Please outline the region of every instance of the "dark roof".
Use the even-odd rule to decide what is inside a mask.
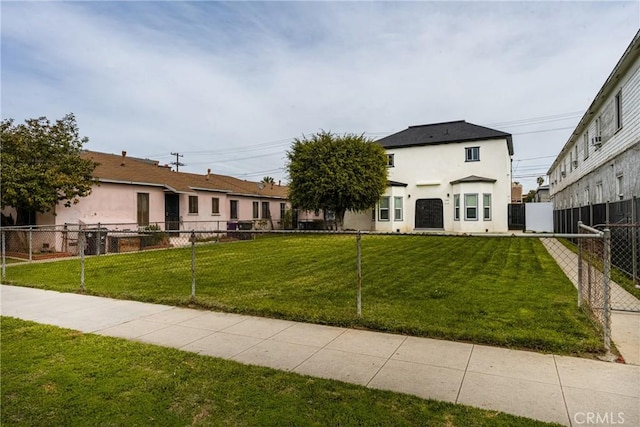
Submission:
[[[406,187],[409,185],[406,183],[399,182],[397,181],[393,181],[389,180],[388,182],[388,186],[395,187]]]
[[[460,183],[482,182],[486,182],[493,183],[497,181],[496,179],[481,177],[473,175],[472,175],[453,181],[450,182],[452,185]]]
[[[513,156],[513,143],[511,134],[466,122],[465,120],[456,121],[414,126],[410,126],[405,130],[380,139],[377,142],[385,148],[399,148],[415,146],[433,145],[505,138],[507,143],[509,154]]]

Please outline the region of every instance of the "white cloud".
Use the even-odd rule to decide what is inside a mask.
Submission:
[[[160,161],[170,161],[169,151],[185,152],[183,161],[199,172],[211,166],[214,171],[236,175],[282,168],[287,138],[323,129],[339,132],[395,132],[414,124],[463,119],[483,125],[586,109],[638,28],[638,2],[599,3],[533,2],[317,3],[226,3],[212,2],[142,3],[2,3],[2,116],[18,119],[42,115],[55,118],[74,111],[82,133],[90,137],[89,149],[111,152],[123,150],[138,156],[165,154]],[[516,160],[557,154],[571,130],[515,136]],[[523,131],[576,125],[578,117],[535,127],[503,128],[515,134]],[[283,140],[254,153],[229,149]],[[284,174],[271,172],[278,179]]]

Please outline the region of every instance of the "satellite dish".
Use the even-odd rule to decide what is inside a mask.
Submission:
[[[259,189],[261,190],[264,189],[264,183],[261,182],[257,184]]]

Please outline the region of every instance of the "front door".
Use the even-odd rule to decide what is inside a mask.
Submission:
[[[443,220],[443,203],[441,199],[416,199],[415,226],[416,229],[444,229]]]
[[[175,194],[165,194],[165,230],[180,230],[179,199],[179,195]]]

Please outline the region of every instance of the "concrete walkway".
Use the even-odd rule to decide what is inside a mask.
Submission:
[[[627,364],[640,365],[640,301],[634,296],[613,281],[610,281],[611,289],[611,338]],[[555,238],[542,238],[541,240],[548,252],[555,260],[576,289],[578,288],[578,256]]]
[[[397,391],[418,396],[474,406],[572,426],[587,424],[587,419],[605,421],[612,425],[640,425],[640,366],[609,363],[600,361],[429,339],[190,309],[10,286],[0,285],[1,313],[5,315],[107,336],[120,337],[197,353],[319,377],[330,378],[375,388]]]

